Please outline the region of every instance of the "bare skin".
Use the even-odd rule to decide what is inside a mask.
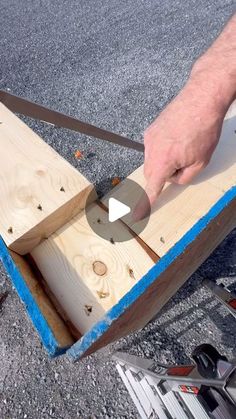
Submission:
[[[221,34],[205,54],[197,60],[193,67],[188,81],[176,98],[171,102],[154,122],[149,126],[144,135],[145,153],[144,173],[147,183],[146,189],[151,205],[155,202],[167,181],[182,184],[187,184],[208,164],[219,140],[224,117],[230,105],[236,97],[236,13],[231,19]],[[146,209],[141,201],[135,210],[135,219],[141,219],[145,214]]]

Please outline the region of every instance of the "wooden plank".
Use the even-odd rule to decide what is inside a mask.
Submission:
[[[220,141],[210,163],[207,167],[194,181],[191,185],[185,186],[170,184],[166,184],[164,189],[153,208],[149,221],[146,227],[139,235],[144,242],[157,254],[161,257],[180,240],[183,235],[202,217],[207,213],[210,209],[224,194],[228,190],[235,185],[236,179],[236,103],[229,112],[223,127]],[[144,188],[146,183],[143,173],[142,165],[127,178],[136,182]],[[127,196],[133,193],[126,184],[126,179],[118,187],[117,198],[124,202]],[[103,199],[103,203],[108,207],[108,199],[114,192],[114,190]],[[133,231],[137,231],[139,223],[132,225]]]
[[[68,354],[75,359],[79,359],[92,353],[112,342],[137,330],[144,326],[165,304],[176,292],[185,281],[210,254],[224,238],[236,225],[236,186],[224,195],[196,225],[182,237],[152,269],[121,299],[117,305],[107,312],[103,319],[99,322],[76,343],[68,350]]]
[[[86,215],[81,213],[34,249],[31,254],[51,290],[75,327],[83,334],[90,328],[134,286],[138,281],[154,264],[152,259],[132,235],[130,233],[130,240],[120,243],[112,243],[93,232],[87,221]],[[109,223],[105,211],[95,203],[90,206],[90,220],[99,221],[98,225],[101,230],[108,229],[111,237],[116,236],[117,232],[127,228],[121,222]]]
[[[65,352],[75,341],[67,326],[60,316],[45,292],[38,277],[23,257],[12,251],[10,253],[0,236],[0,260],[8,273],[25,307],[27,312],[39,334],[43,343],[48,351],[53,356],[58,355]]]
[[[31,293],[35,299],[40,310],[46,319],[49,326],[53,331],[54,335],[58,342],[61,347],[72,346],[70,345],[75,341],[71,334],[68,327],[62,319],[58,312],[45,292],[41,284],[41,280],[24,257],[19,255],[11,250],[10,254],[25,281]]]
[[[221,139],[223,148],[212,160],[202,179],[197,179],[194,184],[187,187],[179,187],[175,185],[167,185],[153,211],[148,225],[137,240],[130,231],[130,241],[119,243],[112,243],[103,239],[92,231],[83,211],[32,250],[31,254],[57,300],[77,330],[85,336],[70,349],[71,357],[77,358],[89,354],[111,342],[145,325],[162,307],[235,225],[236,195],[235,178],[235,165],[232,158],[235,154],[235,139],[234,135],[235,112],[233,112],[224,127]],[[104,209],[96,204],[92,204],[90,210],[95,223],[100,219],[102,229],[109,229],[116,232],[127,228],[119,221],[105,225]],[[141,168],[129,176],[140,184],[145,185]],[[151,249],[151,254],[158,254],[162,256],[158,263],[154,266],[153,260],[145,249]],[[133,193],[122,185],[120,199],[127,194]]]
[[[8,247],[20,254],[26,254],[44,238],[48,236],[76,214],[84,207],[88,195],[93,187],[79,172],[60,156],[25,124],[4,106],[0,102],[0,154],[1,158],[0,191],[1,198],[0,211],[0,233]]]
[[[144,249],[133,239],[127,242],[112,244],[102,239],[91,230],[84,214],[80,214],[51,237],[42,243],[31,252],[36,263],[50,287],[74,325],[82,334],[89,330],[106,312],[116,305],[123,296],[130,291],[137,282],[154,265]],[[207,214],[214,205],[218,201],[224,196],[224,189],[213,182],[217,169],[221,174],[221,183],[225,182],[226,188],[232,187],[234,177],[231,171],[236,173],[234,164],[225,166],[226,154],[219,148],[220,156],[216,156],[209,167],[210,175],[205,174],[205,178],[187,187],[179,187],[175,185],[167,185],[151,215],[149,223],[140,236],[143,242],[157,254],[163,256],[178,242],[182,239],[187,232]],[[176,280],[168,277],[158,283],[158,303],[153,296],[153,302],[147,305],[141,315],[134,314],[138,323],[144,325],[163,305],[198,266],[201,262],[224,236],[226,230],[222,229],[223,234],[218,230],[213,234],[209,247],[200,252],[200,247],[195,250],[200,253],[194,259],[185,260],[185,256],[181,256],[187,266],[180,268],[181,277]],[[95,223],[97,219],[103,220],[100,228],[117,229],[126,228],[121,222],[114,223],[104,226],[103,217],[103,211],[97,204],[90,207]],[[231,149],[231,155],[234,151],[235,141],[231,134],[235,135],[230,124],[230,132],[224,130],[221,139],[223,149]],[[126,195],[132,193],[125,180],[119,190],[117,198],[125,202]],[[129,177],[144,186],[144,178],[142,174],[142,169],[138,169]],[[93,268],[96,262],[100,263],[106,274],[96,275]],[[131,268],[134,278],[129,277],[128,272]],[[106,203],[112,192],[102,201]],[[90,313],[86,312],[86,307],[91,309]],[[100,299],[99,293],[106,296]],[[232,118],[228,121],[232,124]]]

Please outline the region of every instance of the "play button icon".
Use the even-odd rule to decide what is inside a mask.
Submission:
[[[108,240],[112,244],[127,241],[135,237],[141,233],[148,223],[151,209],[148,197],[143,188],[137,183],[127,178],[122,182],[113,188],[111,190],[111,179],[105,179],[96,188],[100,199],[96,204],[90,204],[93,199],[93,195],[89,196],[87,200],[88,203],[85,208],[85,211],[88,223],[93,231],[102,238]],[[136,220],[135,214],[135,210],[139,202],[141,202],[147,210],[145,218],[139,221]],[[100,192],[103,192],[105,196],[101,197]]]
[[[130,207],[126,205],[120,201],[114,198],[109,198],[109,207],[108,216],[109,222],[113,222],[117,220],[130,213],[131,211]]]

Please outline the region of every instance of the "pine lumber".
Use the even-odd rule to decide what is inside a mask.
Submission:
[[[23,276],[28,278],[28,284],[41,309],[48,317],[52,329],[59,321],[58,338],[62,332],[62,345],[73,341],[72,336],[85,336],[71,348],[72,357],[87,355],[115,340],[142,327],[155,315],[224,238],[236,226],[236,194],[235,190],[236,170],[236,106],[232,107],[224,123],[220,141],[209,165],[190,186],[182,186],[167,184],[152,211],[149,222],[143,231],[137,237],[135,224],[127,231],[131,239],[121,243],[105,240],[91,230],[84,209],[85,201],[92,187],[82,176],[49,147],[21,121],[0,104],[0,150],[1,160],[0,191],[1,195],[0,222],[0,233],[9,247],[21,253],[30,252],[30,258],[12,254]],[[113,195],[114,189],[99,203],[92,203],[87,210],[94,224],[99,222],[99,228],[108,230],[111,238],[127,226],[119,220],[113,223],[108,222],[105,213],[109,197]],[[37,281],[30,260],[35,264],[47,286],[54,305],[37,290]],[[140,167],[128,177],[145,188],[144,168]],[[119,186],[119,199],[125,203],[125,196],[135,194],[124,181]],[[63,314],[53,313],[57,303]],[[65,323],[68,327],[68,335],[64,327]],[[61,185],[66,192],[60,191]]]
[[[49,236],[77,213],[84,208],[86,200],[93,187],[80,173],[50,147],[24,123],[0,102],[0,156],[1,160],[0,183],[0,194],[1,198],[0,211],[0,234],[9,248],[22,255],[28,252],[44,238]],[[94,192],[94,200],[96,195]]]
[[[151,214],[149,222],[139,236],[126,242],[112,244],[95,234],[87,222],[85,213],[81,213],[34,249],[31,254],[47,282],[50,288],[74,325],[82,334],[87,331],[113,307],[146,275],[154,265],[153,260],[148,252],[148,248],[152,250],[158,259],[164,257],[175,244],[182,240],[185,234],[191,230],[195,224],[199,222],[235,183],[236,175],[235,157],[236,153],[235,116],[231,116],[224,124],[220,142],[209,166],[190,186],[181,186],[167,184]],[[132,311],[132,324],[143,325],[161,308],[220,242],[235,224],[235,219],[231,208],[232,220],[225,219],[228,209],[226,209],[220,219],[221,225],[217,220],[212,220],[212,227],[204,232],[195,242],[190,253],[186,252],[180,256],[175,264],[174,275],[165,273],[158,279],[155,291],[152,296],[148,290],[147,299],[147,305],[144,298],[144,312]],[[102,219],[101,228],[112,229],[118,229],[127,227],[119,221],[105,225],[103,221],[104,209],[93,203],[90,208],[94,218],[94,223]],[[145,181],[142,166],[128,177],[144,187]],[[125,203],[125,195],[134,193],[126,185],[126,179],[119,188],[118,198]],[[106,205],[109,197],[113,194],[114,189],[101,201]],[[131,324],[125,326],[131,331]],[[135,224],[132,231],[135,235]],[[100,273],[96,273],[96,265]],[[168,272],[172,272],[169,267]]]
[[[82,212],[32,250],[31,255],[51,290],[76,329],[83,334],[125,295],[154,264],[153,260],[132,235],[128,241],[119,243],[114,243],[104,239],[94,233],[87,221],[86,214]],[[112,223],[108,223],[103,209],[96,203],[90,206],[90,219],[94,218],[94,224],[99,218],[99,226],[103,229],[109,229],[111,237],[119,230],[127,228],[119,221]]]
[[[68,328],[66,324],[56,310],[53,304],[43,288],[41,280],[37,274],[27,262],[23,257],[12,251],[9,252],[23,278],[27,286],[49,326],[52,330],[55,337],[58,343],[61,348],[70,346],[74,343],[74,339]]]
[[[204,223],[203,229],[199,228],[199,232],[185,243],[183,239],[175,246],[175,252],[171,252],[162,258],[140,282],[140,286],[141,292],[137,289],[132,288],[126,297],[126,300],[132,303],[124,305],[120,300],[115,314],[107,313],[103,320],[84,336],[82,340],[78,342],[70,349],[68,354],[74,359],[79,359],[93,353],[111,343],[138,330],[144,326],[156,315],[192,274],[211,253],[236,226],[236,196],[234,191],[235,198],[221,210],[219,214],[215,216],[212,214],[211,219],[208,224]],[[181,253],[178,256],[177,247],[182,247]],[[91,342],[87,346],[85,342]]]
[[[149,221],[146,227],[139,235],[144,242],[157,254],[161,257],[167,253],[199,219],[205,215],[210,209],[224,194],[228,190],[236,184],[236,104],[234,103],[227,115],[224,123],[219,143],[207,168],[195,179],[191,185],[186,186],[166,183],[165,187],[153,208]],[[143,172],[143,165],[136,170],[127,178],[136,182],[145,189],[146,182]],[[126,178],[119,187],[118,199],[125,202],[125,197],[133,193],[126,184]],[[103,203],[108,207],[108,199],[114,191],[114,190],[103,199]],[[138,223],[132,226],[134,233],[138,225]]]

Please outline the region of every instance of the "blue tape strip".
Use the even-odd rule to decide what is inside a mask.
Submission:
[[[96,323],[92,329],[88,332],[67,351],[68,355],[75,360],[80,358],[89,348],[93,344],[106,332],[113,322],[121,316],[145,291],[162,273],[181,253],[183,253],[186,248],[206,227],[232,200],[236,198],[236,185],[228,191],[225,194],[210,210],[207,214],[198,221],[160,260],[116,305],[112,307],[100,321]]]
[[[25,305],[29,316],[38,332],[43,344],[51,356],[56,356],[66,352],[67,348],[61,348],[55,337],[45,318],[39,308],[36,302],[23,278],[10,255],[6,246],[4,242],[0,236],[0,258],[14,285],[20,298]]]

